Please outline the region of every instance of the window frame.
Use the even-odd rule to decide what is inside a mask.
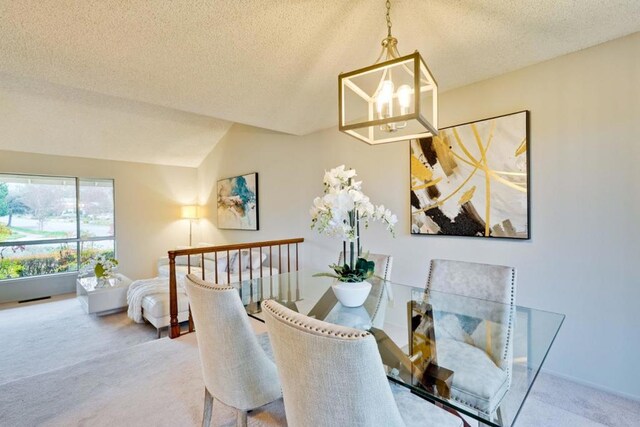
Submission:
[[[18,176],[26,178],[52,178],[73,180],[75,184],[76,235],[75,238],[42,239],[22,241],[10,241],[0,242],[0,248],[4,247],[19,246],[33,246],[47,244],[71,244],[75,243],[76,249],[76,270],[54,273],[49,273],[24,277],[0,279],[0,283],[5,281],[26,280],[51,276],[56,276],[72,274],[77,274],[81,272],[81,255],[82,243],[86,242],[107,241],[113,241],[114,258],[117,258],[116,201],[115,178],[99,178],[59,175],[34,174],[18,173],[0,172],[0,177],[5,176]],[[80,190],[81,180],[92,181],[110,181],[112,185],[111,189],[113,204],[113,234],[109,236],[82,238],[81,233]]]

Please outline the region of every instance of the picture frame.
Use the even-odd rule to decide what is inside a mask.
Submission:
[[[217,181],[217,226],[221,229],[226,229],[256,231],[259,230],[259,201],[258,172],[221,179]]]
[[[411,235],[440,235],[528,240],[531,236],[530,225],[530,114],[528,110],[516,112],[461,124],[441,129],[438,136],[410,141],[410,211]]]

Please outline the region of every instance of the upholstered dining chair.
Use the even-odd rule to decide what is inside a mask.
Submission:
[[[387,305],[390,298],[390,289],[382,284],[374,284],[370,295],[364,303],[364,307],[370,315],[371,319],[371,325],[376,328],[382,329],[384,324]],[[389,255],[368,253],[367,259],[375,263],[374,275],[388,281],[390,280],[393,261],[393,257]],[[342,250],[339,255],[338,264],[344,264],[344,253]]]
[[[370,333],[317,320],[293,311],[270,299],[262,304],[263,310],[281,380],[287,421],[289,426],[382,426],[389,427],[406,425],[462,426],[461,419],[412,394],[405,388],[395,385],[391,387],[386,377],[375,339]]]
[[[202,426],[206,427],[210,425],[214,399],[237,410],[237,424],[245,427],[247,423],[247,411],[255,409],[282,397],[280,383],[275,364],[270,360],[260,344],[250,325],[248,317],[240,299],[238,291],[234,287],[213,285],[203,281],[193,274],[186,275],[185,286],[189,299],[196,332],[205,386],[205,403]]]
[[[431,261],[426,291],[433,303],[438,365],[454,371],[451,397],[456,400],[487,415],[493,415],[498,409],[511,384],[511,368],[513,356],[513,335],[515,311],[515,283],[516,271],[513,267],[436,259]],[[472,304],[470,300],[463,303],[438,292],[461,295],[485,301],[478,304]]]

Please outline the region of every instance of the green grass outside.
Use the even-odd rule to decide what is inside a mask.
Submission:
[[[21,227],[13,227],[9,227],[13,233],[12,236],[13,237],[17,234],[16,231],[19,232],[31,234],[35,234],[44,237],[60,237],[62,238],[67,237],[67,233],[63,231],[42,231]]]
[[[10,237],[12,241],[18,241],[25,237],[27,235],[20,233],[16,232],[12,232],[11,234],[6,237],[8,238]],[[2,241],[1,239],[0,241]]]

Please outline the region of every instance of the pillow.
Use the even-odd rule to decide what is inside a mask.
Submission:
[[[215,274],[217,269],[218,278],[217,283],[225,283],[227,272],[226,253],[224,258],[219,257],[217,263],[215,261],[205,258],[205,270],[206,280],[212,282],[216,282]]]
[[[252,260],[251,269],[255,270],[260,268],[260,267],[267,257],[267,254],[263,252],[261,257],[260,254],[260,250],[258,249],[253,249],[252,252]]]
[[[227,270],[227,264],[231,267],[235,260],[237,256],[237,252],[229,252],[229,262],[227,262],[227,251],[222,251],[217,253],[213,252],[204,254],[205,264],[206,269],[213,272],[217,269],[219,277],[222,274],[226,274]]]
[[[240,251],[240,258],[237,257],[238,253],[237,251],[234,251],[236,258],[231,261],[230,264],[232,274],[238,274],[240,268],[241,266],[243,271],[251,269],[259,269],[262,263],[267,258],[267,254],[263,252],[262,256],[260,256],[260,249],[251,249],[251,257],[249,254],[249,249],[244,250]]]
[[[221,251],[217,252],[208,252],[204,254],[205,263],[209,265],[206,269],[213,271],[213,265],[217,260],[218,264],[218,276],[222,272],[227,272],[227,251]],[[229,251],[229,266],[234,261],[236,256],[238,256],[238,251]],[[212,243],[202,243],[198,243],[198,248],[209,248],[216,245]],[[207,260],[212,261],[214,262],[207,262]]]
[[[189,263],[188,256],[177,256],[175,259],[176,265],[180,265],[187,266]],[[200,257],[196,255],[193,255],[189,258],[191,258],[190,263],[192,267],[200,267]],[[186,249],[190,249],[193,247],[189,246],[177,246],[176,249],[179,250]]]
[[[238,274],[241,265],[244,271],[247,261],[245,255],[245,250],[240,251],[240,254],[237,250],[231,252],[232,257],[229,262],[229,266],[231,274]]]
[[[214,252],[204,253],[204,258],[207,259],[211,260],[215,260],[215,254]],[[197,246],[199,248],[217,246],[211,243],[200,242]],[[224,253],[225,258],[226,256],[226,251],[224,252],[218,252],[218,259],[220,259]]]

